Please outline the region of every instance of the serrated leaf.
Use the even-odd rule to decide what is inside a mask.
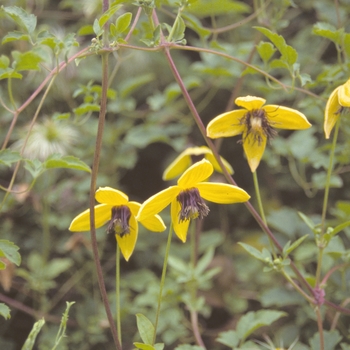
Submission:
[[[31,70],[39,70],[40,68],[39,63],[43,61],[42,57],[40,56],[36,53],[32,51],[28,51],[23,53],[16,51],[12,51],[12,55],[15,61],[13,64],[13,69],[14,67],[16,71]]]
[[[11,68],[10,68],[3,72],[0,71],[0,80],[5,79],[11,78],[14,79],[22,79],[23,75],[15,71],[15,70]]]
[[[127,30],[130,25],[132,18],[132,13],[128,12],[127,12],[117,18],[115,25],[115,29],[117,33],[118,34],[122,33]]]
[[[15,6],[10,6],[12,7],[2,7],[2,10],[10,17],[23,29],[28,33],[30,34],[34,32],[35,28],[36,28],[37,20],[36,16],[32,14],[28,14],[25,10],[19,7]]]
[[[2,256],[4,256],[10,261],[16,265],[19,266],[21,262],[21,257],[19,253],[18,254],[19,247],[14,244],[14,243],[7,240],[0,240],[0,251]]]
[[[34,324],[32,329],[25,342],[21,349],[22,350],[32,350],[34,346],[35,341],[37,336],[44,325],[45,324],[45,320],[43,319],[41,319]]]
[[[137,326],[140,336],[142,340],[145,344],[152,344],[153,340],[154,331],[154,327],[150,320],[147,317],[140,313],[138,313],[137,315],[136,313],[137,322]]]
[[[298,54],[296,50],[292,47],[288,45],[286,45],[286,46],[283,51],[283,52],[281,51],[282,54],[281,59],[286,62],[289,66],[292,66],[297,62],[298,58]]]
[[[4,317],[5,319],[9,319],[11,318],[10,311],[11,311],[9,307],[3,303],[0,303],[0,315]]]
[[[21,32],[13,31],[15,32],[10,32],[6,35],[4,36],[2,40],[2,44],[3,44],[14,41],[21,40],[30,41],[30,36]]]
[[[332,25],[328,23],[320,22],[318,22],[313,26],[312,33],[316,35],[321,36],[330,40],[337,44],[341,44],[341,39],[344,33],[344,29],[343,28],[339,29],[337,29]]]
[[[277,50],[275,48],[270,42],[265,42],[261,41],[256,47],[259,54],[261,58],[265,63],[270,60],[270,59]]]
[[[341,341],[342,337],[339,333],[339,331],[337,330],[328,331],[324,330],[323,332],[324,342],[324,350],[334,350],[337,344]],[[318,332],[313,335],[309,342],[311,347],[311,350],[317,350],[321,349],[320,340],[320,336]]]
[[[256,312],[252,311],[249,312],[240,318],[237,324],[236,331],[242,342],[251,334],[256,330],[264,326],[268,326],[280,318],[287,315],[285,312],[273,310],[261,310]]]
[[[43,165],[46,169],[61,168],[67,168],[85,171],[90,173],[91,172],[91,168],[85,163],[79,159],[75,157],[71,156],[63,156],[59,154],[54,154],[47,158],[46,160],[43,164]]]
[[[11,166],[12,164],[17,162],[21,160],[22,158],[19,152],[8,149],[6,149],[0,151],[0,164],[3,164],[7,166]]]
[[[38,159],[30,160],[26,159],[25,162],[24,168],[29,171],[32,176],[34,179],[41,175],[41,174],[44,170],[43,165]]]

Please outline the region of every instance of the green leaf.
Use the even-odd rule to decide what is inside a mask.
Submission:
[[[103,34],[103,30],[99,24],[99,21],[96,19],[95,18],[93,25],[93,31],[97,37],[101,36]]]
[[[200,346],[194,345],[185,344],[177,346],[174,350],[204,350],[204,348]]]
[[[270,59],[276,51],[275,47],[269,42],[265,42],[261,41],[256,47],[259,54],[262,59],[265,63],[270,60]]]
[[[187,26],[191,29],[195,31],[199,36],[205,38],[212,34],[210,30],[205,28],[202,24],[198,18],[190,14],[187,14],[183,13],[182,16],[186,21]]]
[[[17,162],[21,160],[22,158],[19,152],[8,149],[6,149],[0,151],[0,164],[3,164],[7,166],[11,166],[12,164]]]
[[[324,329],[323,333],[324,339],[324,350],[334,350],[337,344],[341,341],[342,337],[339,333],[339,331],[338,330],[326,331]],[[309,342],[311,347],[311,350],[318,350],[321,348],[320,341],[320,336],[318,332],[313,335]]]
[[[242,242],[237,243],[242,246],[249,254],[257,259],[266,263],[267,262],[271,262],[272,260],[271,253],[265,248],[263,248],[262,252],[261,252],[255,248],[254,247]]]
[[[12,55],[14,59],[13,67],[16,71],[31,70],[39,70],[40,68],[39,63],[43,61],[42,57],[40,56],[36,53],[32,51],[29,51],[22,53],[18,51],[14,51],[13,50]]]
[[[185,8],[185,11],[192,13],[198,17],[207,17],[226,14],[233,13],[237,14],[242,13],[246,13],[250,11],[250,7],[246,4],[242,2],[229,0],[215,0],[215,7],[212,0],[198,0],[189,6]]]
[[[30,41],[30,36],[27,34],[21,33],[23,32],[13,31],[15,32],[10,32],[6,35],[4,36],[2,40],[2,44],[3,44],[14,41],[21,40]]]
[[[256,312],[252,311],[249,312],[240,318],[237,324],[236,331],[242,342],[251,334],[256,330],[264,326],[268,326],[280,318],[287,315],[285,312],[273,310],[261,310]]]
[[[125,98],[127,97],[138,89],[149,83],[149,82],[154,81],[156,77],[154,73],[150,72],[150,73],[143,74],[135,77],[131,77],[121,83],[119,89],[120,87],[120,96],[121,98]]]
[[[43,164],[43,165],[46,169],[59,168],[67,168],[85,171],[90,173],[91,172],[91,168],[85,163],[77,158],[72,156],[63,156],[59,154],[54,154],[49,157],[46,160]]]
[[[299,217],[303,220],[306,225],[310,228],[312,232],[314,232],[315,226],[316,226],[313,221],[304,214],[302,212],[298,212]]]
[[[132,13],[128,12],[127,12],[118,17],[115,24],[115,29],[117,34],[123,33],[123,32],[127,30],[130,25],[132,18]]]
[[[302,243],[309,235],[307,234],[301,237],[292,244],[291,245],[289,240],[285,246],[284,245],[283,251],[283,255],[284,259],[286,257]]]
[[[222,332],[220,333],[218,338],[216,340],[221,343],[233,349],[239,345],[240,339],[236,331],[232,330],[228,330],[230,331]]]
[[[332,25],[328,23],[320,22],[318,22],[313,26],[312,33],[319,36],[326,38],[334,42],[335,44],[340,45],[341,43],[341,39],[344,33],[344,29],[343,28],[339,29],[337,29]]]
[[[298,58],[298,54],[296,50],[292,47],[286,44],[285,40],[282,36],[275,33],[266,28],[262,27],[253,27],[258,30],[268,38],[276,47],[280,52],[282,56],[281,55],[281,60],[291,67],[296,62]],[[276,65],[273,67],[277,68]]]
[[[214,248],[209,248],[203,256],[199,259],[197,264],[195,268],[196,273],[200,275],[201,274],[202,274],[212,261],[214,256]]]
[[[44,325],[45,324],[45,320],[43,319],[41,319],[34,324],[32,329],[25,342],[21,349],[22,350],[32,350],[37,336]]]
[[[145,344],[136,342],[132,343],[135,345],[137,349],[146,350],[156,350],[155,347],[151,346],[153,345]]]
[[[2,11],[3,11],[10,17],[23,29],[28,33],[30,34],[34,32],[35,28],[36,28],[37,20],[36,16],[32,14],[28,14],[26,11],[19,7],[15,6],[10,6],[12,7],[2,7]]]
[[[345,222],[336,226],[336,227],[332,229],[330,233],[332,237],[336,234],[343,230],[345,228],[349,226],[350,226],[350,221],[346,221],[348,222]]]
[[[102,28],[109,19],[113,16],[116,11],[122,7],[122,5],[115,5],[113,6],[112,6],[102,15],[98,21],[99,27]],[[96,31],[95,33],[97,34]],[[95,26],[95,23],[94,24]]]
[[[32,176],[34,179],[41,175],[44,170],[45,170],[42,163],[37,159],[31,160],[26,159],[25,162],[24,168],[29,171]]]
[[[185,32],[186,26],[182,18],[178,14],[178,16],[174,24],[173,31],[173,35],[171,39],[172,42],[177,42],[183,39],[185,35]]]
[[[10,311],[11,311],[9,307],[6,305],[2,303],[0,303],[0,315],[4,317],[5,319],[9,319],[11,318]]]
[[[100,107],[98,104],[92,103],[83,103],[78,107],[74,109],[73,110],[76,115],[81,116],[91,112],[98,112],[100,111]]]
[[[137,315],[136,313],[137,322],[137,326],[140,336],[142,340],[145,344],[153,344],[154,327],[150,320],[147,317],[140,313],[138,313]]]
[[[19,253],[18,254],[19,247],[14,244],[14,243],[7,240],[0,240],[0,250],[1,256],[4,256],[10,261],[16,265],[19,266],[21,262],[21,257]]]

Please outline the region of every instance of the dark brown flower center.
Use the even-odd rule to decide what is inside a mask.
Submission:
[[[131,212],[128,206],[121,205],[123,206],[118,206],[112,207],[111,212],[111,219],[108,225],[107,229],[107,233],[111,233],[116,234],[122,237],[125,235],[130,233],[130,229],[129,222],[131,216]]]
[[[277,135],[277,131],[271,126],[272,122],[268,119],[266,111],[263,109],[256,109],[247,112],[240,120],[240,125],[244,124],[246,126],[247,130],[245,137],[252,133],[254,141],[260,144],[263,140],[263,135],[269,140],[273,138],[273,137]]]
[[[180,204],[181,208],[179,214],[179,221],[180,223],[187,220],[199,218],[202,219],[209,214],[209,209],[207,205],[206,205],[197,188],[192,188],[183,191],[178,194],[177,199]]]
[[[336,114],[340,114],[338,115],[345,114],[349,114],[350,112],[350,108],[348,107],[340,106],[338,110],[334,113]]]

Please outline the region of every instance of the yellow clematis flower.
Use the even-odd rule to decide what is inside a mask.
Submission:
[[[175,234],[184,242],[186,241],[188,228],[191,219],[202,218],[208,215],[209,209],[203,199],[216,203],[225,204],[247,201],[250,197],[242,188],[228,184],[220,183],[202,182],[206,179],[214,172],[213,165],[204,158],[202,161],[197,162],[187,169],[178,180],[176,186],[172,186],[158,193],[151,197],[142,204],[137,217],[138,220],[143,220],[161,211],[171,203],[171,218]]]
[[[224,113],[213,119],[207,126],[207,136],[211,138],[229,137],[243,134],[242,140],[243,146],[251,171],[255,172],[259,164],[265,149],[267,141],[275,136],[277,133],[274,128],[298,130],[296,129],[306,129],[311,126],[304,114],[294,109],[276,105],[264,105],[266,100],[262,98],[253,96],[247,96],[245,97],[240,97],[235,100],[236,105],[245,108]]]
[[[135,247],[138,235],[138,221],[150,231],[161,232],[167,229],[159,215],[152,215],[142,220],[137,220],[136,217],[142,204],[129,200],[127,195],[120,191],[109,187],[104,187],[97,190],[95,196],[97,202],[102,203],[95,206],[95,227],[98,228],[102,226],[108,221],[107,233],[114,233],[120,249],[126,261],[128,261]],[[69,230],[75,232],[86,231],[90,231],[90,209],[87,209],[72,220]]]
[[[349,112],[348,108],[350,107],[350,78],[346,83],[337,87],[331,94],[327,102],[325,110],[324,129],[326,139],[328,139],[333,128],[336,123],[342,112]]]
[[[216,160],[212,152],[209,148],[205,146],[199,147],[190,147],[183,151],[165,170],[163,174],[163,180],[170,180],[178,176],[184,172],[188,168],[192,165],[194,159],[201,160],[197,158],[199,157],[204,158],[208,160],[213,166],[215,170],[222,173],[221,167]],[[225,167],[230,174],[233,174],[233,170],[230,164],[226,160],[221,157],[221,159]]]

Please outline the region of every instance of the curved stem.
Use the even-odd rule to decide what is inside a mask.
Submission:
[[[95,150],[92,170],[90,188],[90,196],[89,200],[90,206],[90,231],[93,254],[95,265],[96,266],[98,282],[102,299],[110,326],[115,345],[118,350],[122,349],[117,332],[112,314],[110,308],[107,294],[104,281],[102,269],[100,262],[97,240],[96,235],[94,205],[95,207],[95,200],[96,182],[102,145],[102,139],[107,103],[108,75],[108,54],[104,53],[102,56],[102,89],[101,102]]]
[[[164,287],[168,260],[170,249],[172,236],[173,228],[173,227],[171,223],[169,230],[167,243],[165,253],[163,266],[159,293],[158,298],[158,302],[155,321],[154,328],[154,332],[152,345],[154,345],[156,341],[156,337],[158,324],[159,320],[160,310],[162,298],[163,289]]]

